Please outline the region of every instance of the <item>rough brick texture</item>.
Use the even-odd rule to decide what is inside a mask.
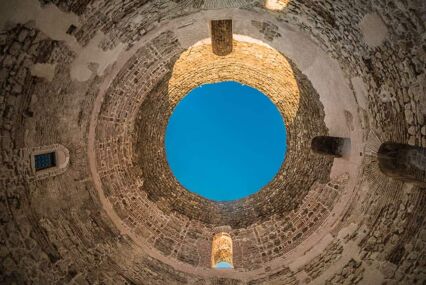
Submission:
[[[0,284],[252,284],[424,284],[426,280],[426,188],[385,176],[378,167],[377,152],[381,144],[388,141],[426,148],[425,4],[421,1],[283,0],[274,1],[252,0],[177,1],[89,0],[14,0],[21,9],[34,9],[27,13],[12,10],[2,11],[0,37]],[[188,192],[175,180],[168,167],[163,148],[165,126],[174,106],[193,88],[201,84],[222,80],[237,80],[261,90],[276,104],[288,126],[288,150],[285,162],[273,181],[253,196],[230,203],[214,203]],[[55,144],[63,145],[69,150],[70,162],[65,173],[39,180],[32,179],[28,165],[30,149]],[[233,271],[211,270],[211,240],[218,231],[227,231],[233,239]],[[209,22],[215,19],[233,19],[233,52],[219,57],[211,52]],[[335,159],[310,152],[310,141],[314,136],[351,137],[352,151],[349,156]],[[79,17],[70,34],[59,19],[39,19],[39,11],[55,5],[64,13],[74,13]],[[125,47],[115,61],[98,74],[94,50],[110,51],[121,44]],[[325,91],[340,90],[340,83],[352,91],[342,104]],[[73,80],[70,74],[81,63],[92,74],[84,81]],[[341,82],[321,81],[322,75],[332,71],[342,75]],[[312,46],[316,47],[302,59],[296,55]],[[45,21],[51,20],[59,26],[57,32]],[[94,48],[92,39],[100,34],[102,38]],[[335,114],[340,114],[343,120],[333,120]],[[248,38],[236,37],[237,32]]]

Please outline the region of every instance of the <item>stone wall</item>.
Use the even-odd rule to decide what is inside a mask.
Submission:
[[[244,56],[230,55],[229,63],[224,62],[223,69],[227,72],[212,72],[206,52],[211,53],[211,46],[200,46],[200,55],[196,53],[197,47],[191,50],[191,57],[203,58],[208,72],[203,77],[203,69],[198,60],[195,68],[189,63],[183,71],[188,81],[182,80],[177,74],[180,65],[175,64],[170,82],[164,80],[166,70],[172,66],[166,59],[173,59],[179,50],[179,46],[158,52],[167,43],[177,43],[171,33],[165,33],[154,39],[127,63],[106,93],[97,128],[98,140],[97,146],[99,171],[105,195],[129,230],[134,231],[143,244],[151,244],[163,254],[195,266],[210,267],[209,256],[210,242],[214,225],[229,224],[236,228],[253,224],[250,228],[231,233],[235,242],[236,268],[257,268],[263,262],[273,260],[298,244],[317,227],[329,213],[338,194],[338,185],[330,194],[324,184],[319,183],[309,189],[313,181],[297,180],[284,174],[290,170],[284,168],[277,181],[272,183],[258,195],[241,202],[222,204],[208,201],[185,190],[176,181],[167,165],[164,152],[163,136],[168,118],[179,97],[185,95],[198,81],[207,82],[221,78],[240,78],[245,82],[254,76],[240,77],[247,69],[255,67],[256,77],[261,76],[260,65],[247,65],[245,69],[239,67],[239,58],[248,58]],[[301,85],[296,118],[291,118],[291,109],[282,107],[289,122],[289,147],[286,165],[292,165],[291,160],[313,160],[312,165],[331,162],[309,152],[310,138],[302,139],[303,135],[297,132],[302,123],[313,122],[313,114],[321,115],[321,107],[313,105],[306,97],[315,95],[307,80],[301,78],[297,83]],[[292,210],[309,191],[303,212],[312,205],[313,211],[306,219],[299,217],[302,209],[282,220],[284,214]],[[272,237],[261,221],[271,219],[272,212],[276,220],[268,222],[273,228],[286,226],[283,232]],[[235,54],[249,52],[247,44],[235,43]],[[134,75],[143,76],[150,73],[152,86],[136,79]],[[307,158],[292,156],[293,149],[303,149]],[[267,90],[266,94],[272,94],[265,80],[259,80],[259,88]],[[261,205],[265,196],[275,200],[266,207]],[[146,88],[152,88],[148,96],[142,103],[138,96],[144,96]],[[326,132],[323,126],[311,126],[311,130]],[[262,58],[267,72],[271,71],[268,61]],[[128,140],[135,127],[135,143]],[[327,175],[318,172],[315,177],[324,176],[320,180],[327,181]],[[314,166],[326,172],[329,165]],[[246,250],[254,246],[260,249],[252,253]],[[293,193],[293,197],[279,198],[288,193]],[[276,96],[273,100],[280,104],[283,100]],[[155,58],[155,54],[162,54],[161,60]],[[298,172],[308,171],[308,167],[303,167]],[[279,63],[280,69],[285,64],[290,67],[289,63]],[[136,124],[132,121],[138,112]],[[289,82],[281,85],[293,87]],[[298,199],[295,191],[301,192]],[[229,72],[227,66],[234,67]],[[280,189],[288,189],[282,194]],[[290,201],[284,204],[282,200]],[[170,215],[175,216],[171,221]]]
[[[21,17],[11,17],[0,33],[0,284],[14,284],[305,284],[424,284],[426,276],[425,267],[425,189],[388,178],[379,171],[375,154],[380,144],[388,140],[426,147],[426,104],[424,4],[414,0],[364,1],[308,1],[304,0],[282,1],[276,10],[266,9],[265,1],[247,0],[215,1],[111,1],[107,0],[33,1],[15,0],[23,10],[30,2],[45,9],[50,3],[65,12],[79,14],[72,36],[83,48],[92,49],[90,43],[100,31],[104,36],[96,47],[96,51],[127,47],[103,72],[96,72],[80,81],[72,80],[71,71],[77,57],[83,57],[89,71],[96,71],[99,62],[75,47],[70,35],[46,36],[40,18],[28,23]],[[337,62],[354,94],[358,113],[346,111],[344,121],[332,124],[347,126],[351,133],[360,124],[363,136],[352,146],[361,148],[362,163],[355,165],[349,173],[339,173],[339,165],[355,163],[350,158],[327,160],[310,152],[308,145],[312,136],[328,134],[324,119],[328,114],[322,107],[327,100],[310,81],[313,73],[307,68],[301,68],[287,58],[301,95],[299,114],[276,100],[289,124],[290,151],[285,164],[274,181],[253,198],[230,205],[215,204],[196,197],[177,185],[167,167],[161,147],[161,128],[172,108],[185,93],[168,98],[173,69],[188,45],[183,34],[189,30],[198,41],[207,37],[208,19],[200,20],[202,14],[208,18],[214,13],[230,19],[255,15],[246,26],[234,21],[236,29],[279,48],[276,44],[288,35],[288,29],[304,33],[332,59]],[[70,150],[70,165],[64,174],[38,181],[31,179],[27,156],[23,149],[60,143]],[[235,271],[221,272],[209,270],[212,233],[224,225],[233,237]],[[194,71],[191,75],[197,84],[207,77]],[[262,90],[260,82],[260,76],[246,82]],[[268,93],[274,94],[280,84],[272,85]],[[272,48],[266,57],[280,53]]]
[[[1,88],[0,105],[1,119],[0,123],[1,127],[1,136],[3,149],[8,150],[19,148],[23,146],[23,134],[16,133],[25,118],[33,116],[33,111],[29,107],[32,93],[37,79],[31,76],[31,67],[37,63],[45,63],[48,59],[56,43],[49,39],[42,33],[30,26],[17,25],[14,29],[3,31],[0,35],[0,47],[2,51],[0,59],[1,66],[0,75],[0,84]]]

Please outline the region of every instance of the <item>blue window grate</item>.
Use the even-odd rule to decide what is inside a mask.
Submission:
[[[52,153],[47,153],[43,154],[35,155],[35,167],[36,171],[37,171],[49,168],[56,166],[56,163],[55,152],[50,152]]]

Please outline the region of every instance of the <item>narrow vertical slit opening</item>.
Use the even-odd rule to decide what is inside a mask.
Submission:
[[[233,260],[233,249],[232,240],[231,236],[227,233],[221,232],[213,236],[212,247],[212,257],[211,255],[212,268],[217,269],[234,269]]]

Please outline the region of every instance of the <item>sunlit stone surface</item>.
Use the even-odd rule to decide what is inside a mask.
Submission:
[[[233,245],[231,236],[229,234],[222,232],[223,233],[218,233],[213,236],[212,244],[211,257],[211,264],[213,268],[222,268],[222,269],[226,268],[233,267]]]
[[[290,0],[265,0],[265,6],[267,9],[280,11],[287,7],[287,5],[292,1]]]

